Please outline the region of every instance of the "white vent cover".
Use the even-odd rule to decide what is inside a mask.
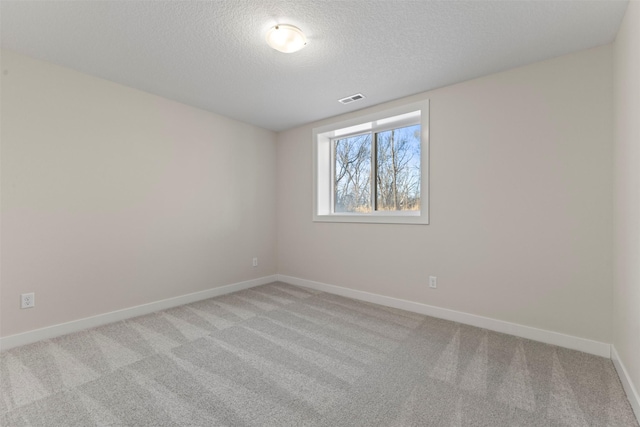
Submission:
[[[340,99],[339,102],[343,104],[346,104],[366,98],[362,94],[358,93],[358,94],[353,95]]]

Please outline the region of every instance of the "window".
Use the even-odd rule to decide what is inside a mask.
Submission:
[[[314,152],[314,221],[428,224],[428,101],[425,101],[318,128],[313,130]]]

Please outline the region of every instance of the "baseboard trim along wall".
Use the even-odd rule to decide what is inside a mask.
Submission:
[[[290,284],[309,288],[355,299],[444,319],[537,341],[562,347],[572,349],[607,358],[611,358],[611,345],[609,344],[550,331],[494,319],[424,304],[337,286],[284,275],[278,275],[278,280]]]
[[[277,280],[277,274],[213,288],[207,290],[158,301],[124,309],[47,327],[22,333],[0,338],[0,351],[63,335],[123,320],[182,305],[266,284],[271,283]]]
[[[624,365],[620,359],[615,346],[611,345],[611,358],[618,374],[621,380],[623,386],[636,417],[640,424],[640,395],[632,382]]]

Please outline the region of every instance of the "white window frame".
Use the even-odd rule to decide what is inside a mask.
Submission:
[[[365,223],[408,224],[429,224],[429,99],[378,112],[369,114],[312,129],[313,153],[313,222]],[[369,213],[335,213],[333,195],[333,158],[332,141],[337,137],[353,135],[363,131],[373,131],[378,132],[387,129],[403,127],[409,124],[416,124],[414,119],[410,119],[409,123],[405,120],[399,119],[389,122],[384,119],[393,118],[417,111],[420,111],[421,139],[421,192],[420,211],[373,211]]]

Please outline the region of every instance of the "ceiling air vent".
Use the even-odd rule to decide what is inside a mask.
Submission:
[[[360,100],[366,97],[358,92],[358,94],[352,95],[339,100],[340,103],[344,104],[348,104],[352,102]]]

